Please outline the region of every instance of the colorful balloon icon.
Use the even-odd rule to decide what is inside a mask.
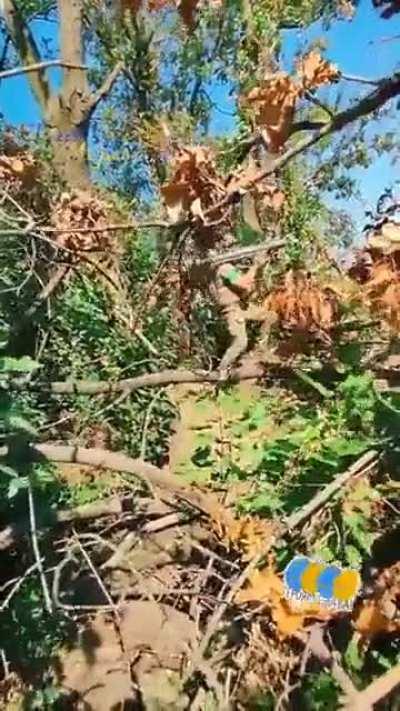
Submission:
[[[315,601],[335,603],[339,605],[347,605],[351,603],[360,591],[361,581],[358,571],[350,569],[343,569],[335,565],[314,561],[304,556],[296,556],[287,566],[284,572],[284,581],[287,592],[296,597],[304,596]]]

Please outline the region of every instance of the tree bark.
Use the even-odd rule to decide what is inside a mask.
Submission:
[[[45,120],[50,132],[50,136],[54,154],[54,165],[58,175],[70,185],[77,188],[87,188],[91,185],[87,149],[87,141],[90,113],[90,92],[85,71],[76,68],[64,67],[62,88],[59,95],[50,97],[45,114]],[[84,58],[82,12],[82,0],[58,0],[58,6],[60,22],[60,53],[62,62],[71,65],[82,65]]]

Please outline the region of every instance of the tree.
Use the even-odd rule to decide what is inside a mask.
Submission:
[[[59,63],[63,71],[63,80],[60,92],[52,92],[46,74],[46,63],[42,61],[36,40],[29,24],[29,16],[15,0],[5,0],[3,4],[3,16],[8,34],[18,54],[23,67],[29,70],[28,75],[31,87],[42,113],[44,125],[48,129],[54,153],[54,165],[60,177],[73,187],[88,187],[90,180],[87,152],[87,141],[90,119],[98,104],[109,92],[120,70],[120,65],[116,65],[104,82],[95,92],[90,91],[87,76],[87,68],[84,64],[83,31],[83,0],[62,1],[58,2],[60,56]],[[50,11],[53,3],[47,4],[46,12]],[[37,68],[31,65],[42,65]]]

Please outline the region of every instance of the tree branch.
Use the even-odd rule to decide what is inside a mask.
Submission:
[[[74,69],[85,70],[88,68],[86,65],[74,65],[66,63],[59,59],[53,60],[45,61],[25,66],[18,67],[0,72],[0,80],[5,78],[12,77],[27,73],[34,72],[51,67],[61,67]]]
[[[132,392],[145,387],[159,387],[176,384],[209,383],[236,383],[246,380],[280,378],[289,378],[294,376],[299,367],[273,361],[268,363],[264,360],[250,365],[243,365],[232,370],[223,375],[220,370],[209,371],[201,370],[193,371],[182,369],[169,369],[152,373],[147,373],[130,378],[114,381],[101,381],[89,380],[28,383],[9,382],[1,387],[11,391],[40,390],[60,395],[65,394],[83,394],[87,395],[108,394],[114,394],[120,392]],[[381,380],[375,380],[375,387],[378,392],[396,392],[400,389],[387,382],[384,378],[400,377],[400,372],[387,370],[378,365],[369,370],[381,376]],[[332,381],[340,378],[334,367],[329,368],[329,364],[318,368],[321,372],[332,377]],[[316,371],[316,367],[312,364],[301,368],[302,372]]]
[[[89,112],[93,112],[96,107],[101,100],[107,96],[111,89],[118,76],[123,69],[124,65],[122,61],[118,62],[105,79],[103,83],[97,91],[93,93],[90,99],[89,106],[88,108]]]
[[[330,122],[324,121],[303,120],[293,123],[290,134],[292,135],[297,132],[302,131],[318,130],[326,126]]]
[[[375,469],[378,459],[378,452],[371,450],[359,458],[355,463],[318,493],[303,507],[289,516],[286,520],[286,528],[290,531],[300,526],[331,499],[336,493],[346,485],[351,478],[360,473],[366,474],[371,469]]]
[[[289,149],[269,165],[267,169],[258,172],[246,182],[241,184],[241,189],[246,190],[279,170],[296,157],[309,149],[325,137],[341,130],[347,125],[377,110],[390,100],[400,94],[400,72],[396,72],[393,76],[382,80],[376,90],[364,97],[357,103],[337,114],[328,122],[311,136]],[[204,213],[204,217],[211,217],[215,212],[219,211],[227,205],[235,202],[238,192],[232,192],[219,202],[207,209]]]
[[[79,381],[63,381],[46,384],[40,384],[36,387],[46,389],[55,394],[72,394],[77,393],[90,395],[99,394],[112,394],[118,392],[128,391],[132,392],[143,387],[156,387],[181,383],[220,382],[224,381],[235,382],[242,380],[258,378],[266,375],[266,368],[261,364],[253,366],[243,366],[232,371],[223,379],[219,371],[194,371],[175,369],[177,370],[166,370],[155,373],[148,373],[134,377],[114,382],[85,380]],[[294,373],[291,367],[278,366],[278,371]],[[19,390],[19,384],[11,385],[11,389]],[[26,388],[27,384],[23,384],[22,389]]]
[[[7,29],[13,43],[20,56],[22,63],[27,66],[41,64],[41,58],[39,50],[32,32],[25,22],[14,0],[3,0],[2,5],[2,10]],[[47,110],[46,109],[50,93],[50,88],[43,70],[39,70],[29,74],[29,79],[32,90],[37,100],[43,111]]]
[[[400,684],[400,664],[398,664],[383,675],[375,680],[367,687],[363,690],[350,695],[347,705],[344,707],[344,711],[372,711],[375,704],[384,699]]]
[[[215,510],[216,503],[215,498],[196,489],[180,477],[173,474],[166,469],[160,469],[140,459],[134,459],[122,453],[117,453],[95,448],[89,449],[68,445],[39,444],[26,448],[26,461],[49,461],[63,463],[78,463],[119,472],[125,472],[135,475],[151,488],[156,487],[168,491],[207,515],[212,515]],[[29,531],[29,520],[10,524],[0,532],[0,550],[5,550],[16,544],[19,538]],[[77,516],[71,511],[57,512],[54,517],[46,523],[53,526],[61,522],[68,521]],[[85,517],[98,516],[98,501],[95,509],[80,513],[81,518]],[[0,457],[6,457],[8,453],[8,447],[1,447],[0,452]],[[105,513],[104,507],[100,507],[100,513]]]

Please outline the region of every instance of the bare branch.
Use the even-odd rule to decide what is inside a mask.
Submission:
[[[334,496],[336,492],[346,485],[349,480],[360,473],[366,474],[371,469],[375,468],[377,463],[377,451],[369,451],[359,459],[353,465],[314,496],[305,506],[288,517],[286,521],[286,526],[289,531],[301,525]]]
[[[46,610],[51,615],[53,611],[53,607],[47,582],[45,575],[38,541],[36,523],[36,519],[33,494],[33,489],[31,481],[29,481],[28,488],[29,515],[30,523],[30,529],[32,545],[37,568],[38,569]]]
[[[75,65],[69,64],[58,59],[59,60],[52,60],[41,62],[34,64],[23,66],[18,67],[0,72],[0,80],[5,78],[12,77],[27,73],[34,72],[51,67],[62,67],[74,69],[87,70],[88,67],[85,65]]]
[[[50,444],[38,444],[27,448],[26,453],[26,460],[39,461],[47,460],[55,462],[78,463],[119,472],[125,472],[135,475],[140,479],[151,489],[155,487],[170,492],[189,505],[207,515],[212,515],[215,510],[216,503],[214,497],[195,488],[178,476],[174,475],[167,469],[160,469],[140,459],[134,459],[124,454],[100,449],[88,449],[70,445],[61,446]],[[29,531],[29,521],[24,521],[11,524],[0,531],[0,550],[5,550],[15,545],[19,538]],[[112,508],[104,507],[104,502],[96,502],[87,506],[87,512],[80,511],[80,518],[89,518],[107,514],[120,512],[120,504],[115,504],[115,499]],[[55,513],[54,518],[45,525],[52,526],[78,517],[74,514],[77,510],[67,511]],[[0,457],[6,457],[8,453],[8,447],[1,447],[0,452]],[[82,509],[86,507],[77,507]]]
[[[93,111],[101,100],[107,96],[111,89],[118,76],[123,69],[123,62],[118,62],[105,79],[103,83],[97,91],[90,97],[89,110],[91,112]]]
[[[340,74],[340,78],[347,81],[364,84],[376,86],[378,86],[385,80],[374,80],[359,76],[353,75],[344,74]]]
[[[367,687],[363,690],[349,695],[348,704],[344,707],[344,711],[372,711],[375,704],[384,699],[400,684],[400,664],[398,664],[383,675],[375,680]]]
[[[292,365],[274,361],[268,362],[264,360],[250,365],[243,365],[224,374],[219,370],[210,371],[202,370],[169,369],[152,373],[148,373],[117,381],[100,381],[90,380],[25,383],[9,382],[5,387],[12,391],[27,390],[41,390],[51,392],[55,394],[84,394],[89,395],[100,394],[129,393],[145,387],[157,387],[175,384],[206,383],[215,383],[224,382],[235,383],[247,380],[257,379],[286,378],[291,377],[298,371],[311,371],[315,372],[322,367],[315,363],[311,363],[301,368],[296,365],[296,372]],[[375,381],[376,390],[380,392],[395,392],[400,390],[383,378]],[[369,369],[384,378],[399,375],[396,371],[387,371],[378,365]],[[331,370],[332,380],[339,376],[333,366]],[[329,364],[323,366],[325,374],[328,374]]]
[[[76,234],[98,233],[144,229],[152,228],[174,229],[177,225],[162,221],[129,222],[125,223],[111,224],[106,226],[98,227],[77,228],[73,227],[67,228],[60,228],[36,225],[33,221],[30,221],[25,228],[17,229],[12,228],[0,230],[0,235],[23,235],[28,233],[35,229],[39,232],[49,234],[67,234],[71,233]],[[33,235],[41,238],[41,234]],[[75,250],[82,252],[89,250]],[[58,245],[53,245],[59,248],[62,248]],[[63,251],[67,251],[63,246]]]

